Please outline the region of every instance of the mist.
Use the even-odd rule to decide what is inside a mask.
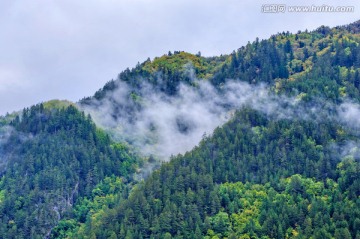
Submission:
[[[115,140],[125,140],[146,156],[152,155],[161,160],[169,160],[170,156],[184,153],[190,150],[200,142],[204,135],[212,134],[215,128],[230,120],[235,110],[247,105],[266,114],[278,118],[300,117],[305,118],[314,112],[314,108],[305,109],[299,106],[299,101],[295,98],[276,95],[270,91],[270,86],[263,84],[253,85],[237,80],[229,80],[218,89],[206,80],[201,80],[194,77],[191,84],[180,84],[176,96],[170,96],[156,89],[152,85],[143,83],[134,101],[130,99],[134,94],[134,90],[125,82],[118,79],[116,90],[107,93],[106,97],[99,101],[93,100],[92,104],[79,106],[86,112],[90,113],[94,121],[100,126],[108,130]]]
[[[14,131],[13,127],[5,125],[0,127],[0,175],[6,168],[6,167],[8,160],[8,156],[6,152],[4,152],[4,147],[8,141],[10,137],[13,133]]]
[[[264,84],[253,85],[239,80],[229,80],[217,89],[209,81],[202,79],[197,79],[192,70],[191,66],[185,65],[189,76],[192,80],[191,84],[179,83],[177,94],[170,96],[147,83],[146,79],[138,79],[143,84],[136,90],[122,80],[117,80],[115,90],[107,92],[106,96],[101,100],[93,99],[90,105],[79,105],[85,112],[90,113],[94,121],[101,127],[107,130],[116,141],[126,141],[144,156],[153,156],[158,159],[166,161],[173,155],[182,154],[190,150],[200,142],[204,135],[210,135],[215,129],[231,119],[235,111],[244,106],[248,106],[265,114],[274,119],[290,119],[294,118],[322,122],[326,119],[335,121],[358,132],[360,123],[360,105],[354,102],[346,101],[340,105],[336,105],[324,99],[313,99],[310,104],[305,103],[298,97],[291,97],[280,94],[275,94],[271,86]]]
[[[191,149],[199,143],[205,133],[209,134],[218,126],[230,119],[230,111],[224,109],[223,105],[226,103],[209,83],[202,81],[198,81],[198,86],[194,87],[181,84],[179,90],[177,97],[172,97],[153,89],[152,86],[145,84],[141,87],[141,109],[135,111],[127,110],[136,108],[133,101],[128,99],[131,92],[130,88],[126,83],[119,81],[116,90],[109,95],[103,100],[95,103],[96,107],[84,107],[85,111],[90,113],[95,122],[106,129],[110,129],[114,139],[125,140],[138,149],[144,155],[152,155],[162,160],[167,160],[170,156],[185,152]],[[119,113],[119,104],[121,108]]]
[[[357,103],[351,101],[347,101],[343,103],[338,107],[338,115],[341,122],[347,126],[351,128],[357,132],[360,130],[360,105]]]
[[[13,127],[6,125],[4,126],[0,126],[0,158],[1,160],[2,150],[3,152],[3,147],[8,141],[11,135],[14,131]]]

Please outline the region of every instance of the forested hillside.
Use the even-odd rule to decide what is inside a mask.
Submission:
[[[325,97],[331,100],[337,100],[341,97],[347,96],[358,99],[360,83],[359,77],[360,57],[359,43],[360,39],[360,21],[344,26],[332,28],[322,26],[315,30],[295,33],[284,32],[271,36],[270,39],[262,40],[257,39],[253,42],[241,47],[230,54],[217,57],[202,57],[201,54],[194,55],[184,52],[178,51],[156,58],[152,61],[149,59],[132,69],[127,69],[118,75],[118,79],[109,81],[104,87],[95,93],[93,97],[84,98],[80,103],[85,104],[91,104],[92,99],[100,100],[105,98],[107,94],[118,87],[117,82],[122,81],[128,83],[134,94],[141,93],[140,88],[146,83],[153,85],[155,89],[165,92],[169,95],[177,94],[179,83],[193,84],[193,77],[201,79],[208,79],[214,85],[219,87],[229,79],[236,79],[254,84],[264,82],[274,85],[280,92],[289,94],[304,93],[310,96],[318,96]]]
[[[0,235],[4,238],[167,238],[244,238],[360,238],[360,45],[360,21],[348,25],[332,28],[323,26],[315,30],[295,33],[283,32],[264,40],[257,39],[227,55],[208,57],[177,51],[140,63],[132,69],[126,69],[91,97],[83,98],[76,106],[68,102],[50,102],[33,106],[0,119],[0,222]]]
[[[59,108],[47,108],[42,103],[25,109],[21,113],[12,118],[3,130],[7,130],[6,142],[2,144],[1,156],[2,164],[4,168],[0,182],[0,238],[43,238],[71,208],[78,198],[89,195],[93,189],[104,177],[114,175],[128,180],[135,169],[138,161],[134,155],[122,144],[112,142],[109,136],[95,126],[91,119],[71,105]]]
[[[353,135],[340,126],[330,122],[317,123],[294,119],[290,120],[269,120],[261,113],[246,108],[239,111],[231,122],[217,129],[211,137],[204,138],[198,147],[183,156],[176,157],[156,171],[132,192],[128,200],[122,200],[116,206],[112,205],[100,213],[92,214],[80,228],[68,234],[69,238],[86,238],[92,236],[98,238],[108,238],[114,234],[113,238],[198,238],[281,238],[289,237],[294,238],[332,238],[331,235],[337,235],[336,238],[351,238],[359,235],[360,172],[359,162],[355,152],[345,156],[339,149],[346,147]]]
[[[132,115],[131,119],[136,121],[142,109],[146,107],[147,93],[142,90],[145,85],[154,91],[158,91],[175,98],[181,95],[182,84],[199,89],[199,80],[209,81],[221,95],[226,95],[228,80],[233,79],[255,85],[265,83],[270,93],[291,98],[303,112],[291,113],[286,117],[277,117],[277,109],[280,115],[291,107],[286,99],[278,104],[279,108],[264,112],[250,109],[255,105],[248,104],[235,114],[234,118],[209,136],[205,136],[198,147],[182,156],[174,157],[135,189],[127,200],[122,200],[115,206],[104,203],[106,210],[101,210],[94,214],[76,229],[68,231],[67,237],[126,238],[321,238],[359,238],[359,199],[360,195],[358,145],[358,126],[349,124],[350,120],[341,119],[345,115],[337,107],[345,102],[359,102],[360,38],[360,22],[346,26],[334,28],[323,27],[311,32],[279,33],[266,40],[257,40],[228,55],[208,58],[181,52],[170,53],[152,61],[148,60],[132,69],[124,71],[117,80],[109,82],[91,98],[82,99],[81,104],[100,105],[106,99],[116,103],[116,90],[125,84],[129,89],[128,99],[131,103],[122,108],[122,104],[115,104],[117,108],[111,111],[113,117],[123,117],[122,112]],[[232,106],[224,104],[230,110]]]
[[[224,116],[230,111],[236,109],[249,92],[258,92],[257,87],[262,87],[271,94],[278,96],[286,96],[310,105],[320,101],[337,104],[349,101],[360,102],[360,52],[359,48],[360,36],[360,23],[356,22],[347,26],[331,28],[323,26],[313,31],[298,32],[294,34],[287,32],[279,33],[265,40],[258,40],[241,47],[230,54],[217,57],[205,57],[178,51],[140,63],[132,69],[127,69],[120,74],[116,80],[111,80],[91,97],[85,98],[80,101],[81,108],[92,114],[96,123],[109,130],[111,135],[143,149],[158,147],[156,152],[145,150],[163,159],[175,154],[189,150],[199,141],[204,132],[211,133],[218,124],[225,123]],[[169,130],[178,139],[180,151],[173,150],[164,157],[157,152],[172,146],[162,142],[171,137],[164,136]],[[212,118],[215,124],[197,122],[197,117],[189,111],[199,111],[198,107],[205,110],[200,111],[204,119]],[[182,143],[186,137],[182,138],[185,133],[188,141],[196,137],[191,147]],[[229,91],[233,95],[232,99],[228,99]],[[257,100],[257,95],[247,97]],[[171,110],[173,117],[167,115]]]

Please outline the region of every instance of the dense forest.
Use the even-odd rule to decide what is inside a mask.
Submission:
[[[198,147],[182,156],[175,157],[168,163],[163,164],[160,170],[156,171],[146,180],[134,189],[127,200],[120,200],[114,205],[102,199],[92,198],[93,202],[85,205],[101,202],[106,206],[92,215],[78,228],[66,235],[71,238],[201,238],[290,238],[332,238],[332,234],[339,238],[352,238],[360,235],[358,224],[360,213],[359,207],[360,183],[359,158],[334,151],[333,142],[346,146],[346,139],[351,139],[352,135],[343,128],[330,122],[319,123],[296,120],[267,120],[265,116],[250,109],[241,109],[229,123],[217,129],[211,137],[205,137]],[[75,228],[74,221],[65,221]],[[114,221],[118,223],[108,223]]]
[[[118,75],[118,79],[109,81],[104,87],[95,93],[93,97],[88,97],[81,100],[81,104],[93,104],[93,99],[100,100],[105,98],[108,93],[117,89],[119,81],[126,82],[131,88],[134,94],[138,94],[145,82],[154,86],[155,90],[162,91],[169,95],[177,94],[179,83],[193,84],[193,78],[206,79],[219,88],[229,79],[235,79],[255,84],[262,82],[268,83],[277,93],[292,94],[298,94],[302,93],[302,97],[309,100],[313,97],[323,97],[329,100],[337,102],[344,97],[360,100],[360,75],[359,77],[360,58],[359,41],[360,21],[345,26],[331,28],[322,26],[311,32],[305,31],[294,34],[287,32],[279,33],[266,40],[259,39],[242,47],[228,55],[223,55],[219,57],[203,57],[199,54],[195,55],[180,51],[170,52],[166,55],[156,58],[152,61],[149,59],[132,69],[127,69]],[[134,95],[130,95],[134,101]]]
[[[345,117],[340,107],[348,103],[358,106],[360,99],[360,21],[348,25],[331,28],[323,26],[313,31],[277,33],[266,40],[256,40],[227,55],[208,57],[177,51],[138,64],[132,69],[126,69],[92,96],[84,98],[77,104],[66,102],[46,102],[0,118],[0,238],[189,238],[264,238],[360,238],[360,155],[358,122]],[[220,106],[232,117],[226,123],[203,135],[201,142],[191,150],[160,163],[156,157],[139,153],[142,149],[132,141],[116,136],[113,132],[121,122],[127,121],[127,126],[136,125],[151,101],[149,91],[162,96],[168,103],[182,97],[180,88],[184,85],[192,89],[200,89],[200,82],[208,82],[216,91],[217,96],[227,95],[229,81],[242,82],[254,86],[262,86],[280,102],[273,111],[265,110],[267,101],[261,100],[262,108],[246,103],[237,109],[226,102]],[[110,112],[106,122],[112,122],[113,126],[96,125],[92,116],[85,114],[90,107],[92,113],[106,108]],[[147,140],[156,142],[157,125],[149,124],[150,131],[155,135],[140,135]],[[191,127],[180,119],[177,123],[186,137]],[[359,118],[358,112],[353,109],[346,117]],[[126,86],[127,91],[120,96],[121,89]],[[175,138],[172,144],[178,144]]]
[[[42,238],[50,233],[50,231],[80,197],[91,195],[93,189],[104,177],[113,175],[120,177],[125,181],[129,180],[136,167],[138,160],[124,145],[112,142],[107,134],[95,126],[90,117],[79,111],[73,105],[57,109],[53,108],[49,109],[40,104],[23,110],[22,113],[10,120],[7,129],[9,133],[7,141],[2,147],[2,158],[5,169],[0,182],[0,232],[1,238]]]

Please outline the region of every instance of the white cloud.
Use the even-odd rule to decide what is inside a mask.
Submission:
[[[116,88],[99,101],[93,99],[92,104],[82,106],[85,111],[90,114],[97,124],[110,131],[114,138],[128,141],[144,155],[153,155],[163,160],[168,160],[171,155],[176,155],[190,150],[199,143],[205,133],[208,135],[213,133],[214,129],[229,120],[234,111],[246,105],[273,117],[282,118],[297,118],[317,120],[316,115],[321,119],[321,115],[312,111],[320,111],[322,106],[315,106],[310,109],[300,104],[296,99],[273,94],[266,85],[252,85],[239,81],[229,81],[222,86],[222,90],[215,89],[208,81],[193,79],[198,87],[180,84],[178,92],[175,96],[169,96],[144,83],[137,94],[140,98],[141,107],[136,107],[130,97],[133,89],[122,81],[116,81]]]
[[[357,130],[358,132],[360,129],[360,104],[351,102],[349,101],[350,102],[345,102],[341,104],[338,108],[338,114],[341,122],[352,128]]]

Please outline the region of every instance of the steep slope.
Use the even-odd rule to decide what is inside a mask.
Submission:
[[[242,88],[249,88],[246,92],[259,92],[259,87],[263,86],[270,93],[299,99],[303,102],[324,101],[339,104],[350,100],[360,102],[360,36],[359,21],[349,25],[330,29],[323,26],[312,32],[282,33],[277,34],[266,40],[257,40],[242,47],[228,55],[216,57],[204,57],[183,52],[173,52],[153,60],[149,59],[130,70],[128,69],[119,74],[118,78],[109,82],[92,97],[85,98],[79,102],[83,109],[92,114],[95,121],[109,130],[114,137],[122,139],[136,146],[146,154],[152,154],[164,160],[168,159],[171,154],[183,153],[195,146],[199,141],[204,132],[212,132],[215,127],[225,122],[230,111],[239,107],[232,100],[224,101],[231,89],[236,98],[243,98],[244,92],[240,92]],[[169,152],[161,152],[171,147],[163,142],[169,140],[166,134],[169,130],[179,139],[184,135],[188,138],[191,145],[179,146],[178,150],[174,149]],[[200,117],[189,114],[192,104],[198,104],[200,108],[209,110],[203,113],[203,118],[212,117],[216,123],[203,128],[195,119]],[[182,110],[181,106],[172,107],[178,112],[172,113],[173,117],[168,116],[169,109],[168,105],[174,106],[177,102],[190,110]],[[163,120],[167,122],[167,127],[161,124]],[[248,98],[256,98],[255,95]]]
[[[2,142],[1,159],[5,168],[2,172],[0,183],[0,232],[1,238],[44,238],[57,223],[69,210],[79,198],[90,194],[92,190],[104,177],[114,175],[128,180],[136,167],[137,159],[124,145],[113,143],[103,131],[96,128],[90,117],[86,116],[72,105],[61,107],[58,102],[51,102],[24,109],[22,113],[12,117],[11,121],[1,128],[7,131],[6,142]]]
[[[103,100],[109,92],[113,91],[118,87],[117,82],[122,81],[128,83],[133,91],[138,92],[145,82],[153,85],[155,89],[163,91],[170,95],[176,94],[180,82],[192,83],[191,78],[208,79],[217,86],[229,79],[234,79],[251,83],[267,82],[273,85],[280,79],[287,79],[283,84],[287,84],[292,81],[311,79],[310,73],[319,74],[319,67],[324,67],[321,73],[333,80],[338,75],[333,73],[342,69],[342,71],[359,68],[360,60],[359,44],[360,32],[360,20],[348,25],[332,28],[322,26],[311,32],[305,31],[294,34],[287,32],[279,33],[266,40],[259,39],[242,47],[228,55],[224,55],[216,57],[204,57],[183,52],[176,51],[155,59],[153,61],[149,59],[132,69],[127,69],[118,75],[118,79],[110,81],[92,97],[84,98],[81,103],[90,105],[92,99]],[[346,82],[336,82],[341,87]],[[318,84],[323,86],[324,81]],[[190,70],[192,75],[188,75]],[[347,72],[352,74],[356,72]],[[348,80],[352,77],[348,76]]]
[[[360,92],[360,21],[349,25],[335,28],[321,27],[313,32],[280,33],[267,40],[257,40],[228,55],[216,57],[204,57],[183,52],[174,52],[139,64],[133,69],[122,72],[117,79],[109,82],[92,97],[85,98],[79,102],[79,108],[93,114],[90,118],[67,102],[49,102],[0,119],[0,164],[2,177],[0,183],[0,235],[6,238],[137,238],[360,238],[360,201],[359,127],[358,123]],[[171,154],[186,153],[172,158],[130,192],[127,186],[140,161],[124,144],[114,143],[108,134],[95,127],[92,118],[104,128],[117,141],[125,140],[150,158],[146,165],[151,168],[155,160],[152,155],[167,160]],[[218,126],[226,122],[230,118],[229,122],[213,131]],[[199,146],[185,153],[199,142]]]
[[[85,99],[80,104],[102,108],[105,102],[113,107],[111,117],[120,119],[125,115],[131,115],[130,119],[135,122],[143,115],[137,113],[146,109],[149,98],[146,92],[153,91],[168,99],[181,98],[183,85],[201,90],[201,81],[209,82],[216,92],[216,96],[226,96],[230,79],[256,85],[266,82],[265,88],[281,102],[272,110],[268,110],[265,101],[261,101],[266,107],[260,107],[245,102],[246,107],[237,112],[232,120],[216,130],[213,135],[203,138],[199,146],[181,156],[174,157],[131,192],[128,200],[123,197],[117,202],[102,202],[86,221],[63,221],[63,225],[72,225],[71,230],[65,227],[57,228],[53,238],[241,238],[360,238],[360,221],[359,201],[360,189],[360,169],[358,149],[359,141],[359,128],[344,116],[356,116],[358,111],[339,111],[347,101],[358,102],[360,98],[359,83],[360,54],[359,21],[350,25],[334,28],[321,27],[313,32],[283,33],[272,36],[269,40],[256,41],[226,56],[210,58],[186,55],[195,67],[184,66],[183,53],[169,54],[153,61],[147,61],[119,75],[119,79],[110,82],[93,97]],[[91,207],[100,199],[93,195],[83,207]],[[292,114],[293,103],[287,99],[294,99],[300,109],[298,114]],[[226,103],[221,106],[230,111],[235,107]],[[119,93],[119,88],[126,88],[126,94]],[[212,65],[198,62],[213,62]],[[121,101],[116,98],[121,94]],[[277,109],[282,116],[277,115]]]
[[[85,226],[68,233],[69,238],[86,238],[92,236],[99,238],[107,238],[115,235],[119,238],[200,238],[204,236],[208,238],[249,238],[245,235],[255,238],[285,238],[285,235],[294,238],[307,238],[324,234],[325,238],[336,233],[345,233],[354,237],[359,234],[357,226],[360,218],[359,204],[360,186],[360,167],[357,147],[352,147],[349,156],[345,152],[347,147],[351,147],[349,141],[355,137],[345,128],[333,122],[314,122],[295,119],[269,120],[261,113],[245,108],[238,112],[232,121],[215,130],[213,136],[204,138],[198,147],[182,156],[175,157],[168,163],[164,164],[132,192],[128,199],[97,214],[87,220]]]

